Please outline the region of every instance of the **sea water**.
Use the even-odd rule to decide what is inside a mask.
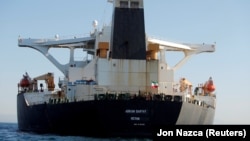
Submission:
[[[40,134],[30,133],[18,131],[18,128],[17,123],[1,123],[0,121],[0,141],[151,141],[150,139],[132,138],[133,139],[115,138],[94,138],[90,137],[74,136],[63,136],[47,134]]]

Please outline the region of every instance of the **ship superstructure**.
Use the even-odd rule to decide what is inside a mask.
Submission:
[[[113,17],[111,26],[105,26],[100,30],[97,29],[97,21],[93,21],[94,30],[90,33],[89,37],[76,37],[68,39],[62,39],[57,35],[52,39],[25,39],[19,36],[18,43],[19,47],[27,47],[32,48],[40,52],[60,70],[64,74],[64,78],[60,78],[58,84],[60,89],[55,89],[54,76],[52,71],[36,77],[30,77],[27,72],[23,77],[19,84],[19,89],[17,99],[18,125],[20,130],[29,131],[46,132],[81,135],[97,133],[104,135],[149,135],[152,128],[156,126],[163,126],[177,124],[212,124],[213,122],[216,100],[214,92],[215,88],[211,76],[206,84],[194,87],[186,78],[181,78],[180,82],[174,82],[174,72],[183,65],[191,56],[201,53],[210,52],[215,52],[215,44],[198,44],[176,43],[154,38],[146,35],[145,30],[143,0],[109,0],[113,5]],[[67,48],[70,50],[70,58],[68,64],[60,64],[48,51],[52,48],[60,49]],[[182,52],[185,56],[173,67],[168,65],[165,54],[173,52]],[[82,60],[74,60],[74,53],[75,49],[82,49],[84,56]],[[45,80],[46,86],[36,83],[41,80]],[[96,127],[95,131],[90,130],[88,123]]]

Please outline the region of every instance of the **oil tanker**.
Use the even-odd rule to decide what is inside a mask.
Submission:
[[[53,38],[49,39],[18,38],[18,47],[26,47],[37,50],[61,71],[64,77],[58,78],[58,88],[55,87],[54,73],[49,71],[37,76],[31,76],[25,71],[18,84],[17,105],[18,128],[20,131],[42,133],[48,133],[66,135],[89,136],[113,136],[148,137],[153,136],[153,132],[154,128],[172,125],[196,125],[213,124],[215,114],[216,104],[215,85],[211,76],[207,76],[208,80],[204,80],[195,86],[185,77],[182,78],[176,82],[174,75],[176,70],[180,68],[191,56],[203,53],[210,53],[215,52],[215,44],[180,43],[167,41],[149,36],[145,32],[144,9],[144,0],[108,0],[113,6],[113,13],[111,25],[104,25],[100,31],[97,27],[99,22],[93,21],[93,29],[87,37],[75,37],[63,39],[57,35]],[[65,64],[61,64],[49,51],[50,48],[57,49],[69,48],[69,62]],[[168,65],[166,54],[174,52],[184,53],[184,57],[173,67]],[[81,49],[82,59],[75,59],[74,54],[77,49]]]

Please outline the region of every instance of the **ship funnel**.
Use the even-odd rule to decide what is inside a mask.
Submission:
[[[129,59],[142,60],[146,60],[146,47],[145,34],[144,15],[143,0],[116,0],[113,2],[114,6],[113,17],[112,21],[111,50],[111,57],[115,59]]]

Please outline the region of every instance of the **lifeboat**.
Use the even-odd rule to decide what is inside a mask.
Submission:
[[[211,92],[215,91],[215,86],[213,82],[212,77],[210,77],[208,81],[204,84],[204,88],[205,92],[211,93]]]
[[[25,75],[23,75],[23,77],[20,81],[20,83],[19,83],[21,87],[29,87],[30,86],[30,82],[29,75],[27,73],[27,71]]]
[[[29,80],[27,78],[23,78],[22,80],[21,78],[20,85],[22,87],[28,87],[30,84]]]

